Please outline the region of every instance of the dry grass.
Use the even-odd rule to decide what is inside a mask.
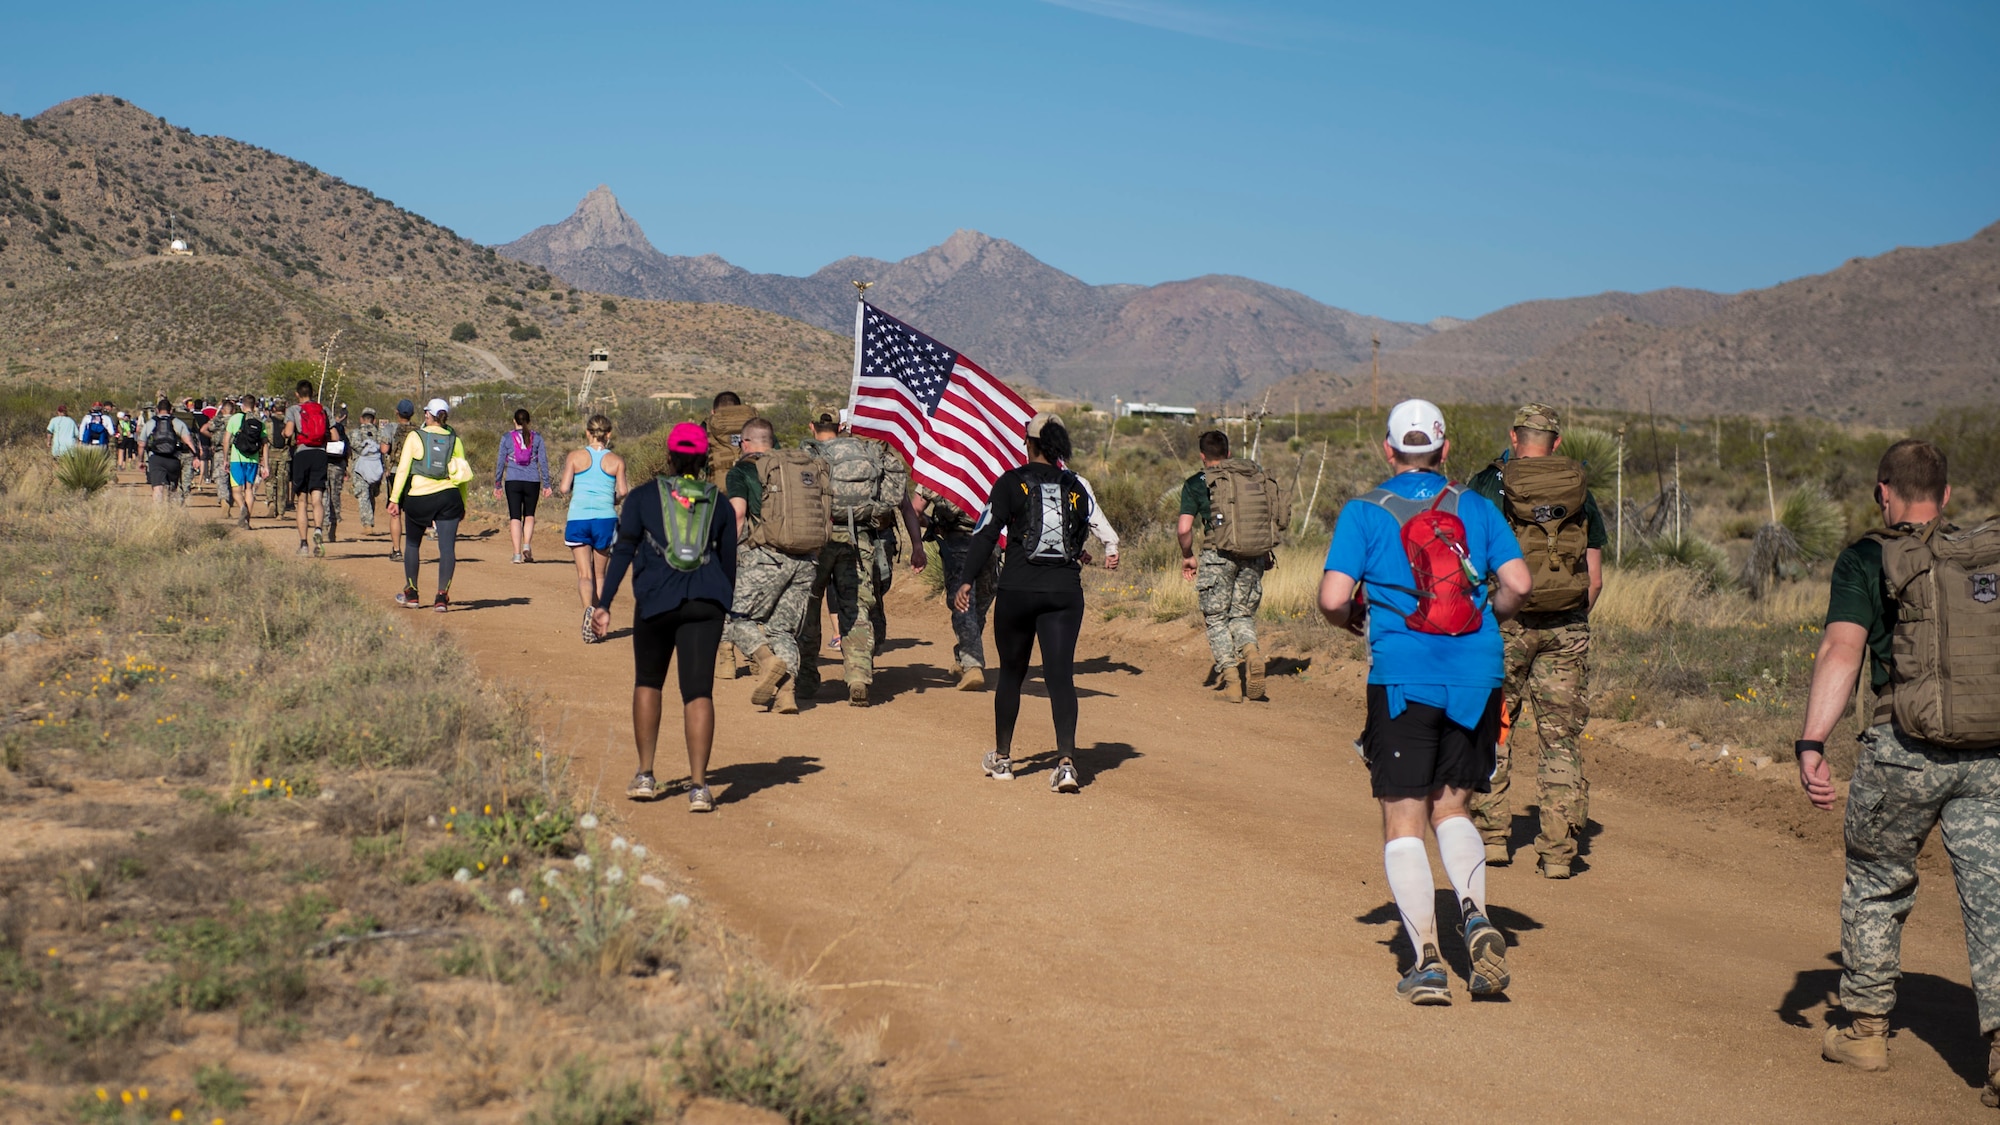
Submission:
[[[1779,586],[1763,599],[1754,599],[1736,590],[1713,591],[1703,575],[1685,568],[1665,567],[1657,569],[1612,569],[1607,573],[1604,590],[1591,615],[1594,624],[1645,632],[1677,624],[1709,628],[1794,625],[1815,619],[1825,609],[1825,589],[1822,583],[1794,582]]]

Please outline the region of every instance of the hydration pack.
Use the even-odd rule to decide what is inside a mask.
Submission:
[[[178,458],[181,447],[181,442],[175,430],[175,420],[171,417],[156,417],[148,437],[147,448],[149,453],[154,456],[164,458]]]
[[[832,490],[830,471],[826,461],[803,450],[773,450],[751,455],[761,488],[760,512],[747,540],[752,547],[770,547],[789,554],[808,554],[824,546],[830,537],[831,500]]]
[[[82,443],[89,445],[107,445],[110,440],[110,433],[102,415],[93,413],[86,418],[82,433]]]
[[[512,432],[515,449],[512,456],[516,465],[524,468],[530,466],[534,462],[533,449],[533,434],[527,431],[517,430]]]
[[[1457,513],[1460,486],[1448,483],[1433,500],[1411,499],[1379,487],[1358,499],[1381,507],[1398,520],[1400,538],[1415,579],[1415,589],[1376,581],[1370,584],[1408,595],[1416,599],[1416,606],[1403,620],[1415,632],[1437,635],[1462,636],[1477,632],[1483,623],[1484,606],[1475,596],[1485,581],[1470,562],[1465,526]]]
[[[1876,723],[1893,717],[1898,727],[1912,736],[1952,750],[1988,750],[2000,746],[2000,518],[1965,529],[1945,525],[1941,519],[1914,530],[1878,530],[1868,535],[1881,544],[1884,583],[1898,610],[1892,638],[1891,680],[1887,691],[1877,704]]]
[[[449,469],[457,439],[456,433],[448,428],[442,433],[435,433],[427,428],[418,430],[417,434],[423,442],[422,457],[413,464],[412,469],[416,474],[431,479],[449,479]]]
[[[654,540],[649,531],[648,539],[670,566],[679,571],[690,572],[700,569],[711,557],[711,542],[718,505],[719,491],[705,481],[684,477],[663,476],[656,478],[666,539],[664,543]]]
[[[753,407],[740,404],[716,408],[704,422],[710,441],[709,459],[711,482],[723,487],[728,472],[741,458],[741,432],[744,426],[757,415]]]
[[[1254,461],[1234,457],[1204,469],[1202,475],[1209,493],[1211,517],[1203,539],[1206,547],[1234,555],[1261,555],[1273,550],[1279,544],[1280,532],[1289,525],[1290,501],[1281,484]]]
[[[1505,514],[1520,543],[1534,586],[1521,608],[1528,612],[1568,611],[1582,607],[1588,602],[1587,533],[1585,506],[1587,496],[1585,467],[1569,457],[1553,455],[1529,458],[1509,456],[1500,467]]]
[[[300,405],[300,419],[296,444],[303,447],[326,447],[330,430],[327,412],[322,404],[310,400]]]
[[[1089,534],[1090,502],[1078,478],[1068,470],[1059,470],[1058,480],[1049,481],[1023,476],[1020,481],[1025,500],[1020,526],[1006,528],[1010,541],[1018,540],[1025,549],[1027,562],[1037,565],[1074,565],[1081,555]]]
[[[261,420],[253,416],[246,416],[239,423],[236,432],[231,438],[232,448],[244,457],[254,459],[260,456],[266,443],[264,426]]]

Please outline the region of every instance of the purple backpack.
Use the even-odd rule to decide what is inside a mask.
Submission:
[[[518,430],[513,432],[516,446],[513,457],[518,466],[526,467],[532,464],[534,459],[532,450],[533,436],[531,432]]]

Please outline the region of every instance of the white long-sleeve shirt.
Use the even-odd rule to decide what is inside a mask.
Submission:
[[[1089,481],[1080,474],[1070,470],[1076,477],[1091,501],[1090,530],[1103,544],[1106,555],[1114,555],[1118,553],[1119,537],[1108,521]]]

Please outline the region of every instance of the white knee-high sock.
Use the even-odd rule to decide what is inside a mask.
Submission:
[[[1421,837],[1405,837],[1388,841],[1384,848],[1384,863],[1390,889],[1403,918],[1408,934],[1420,963],[1425,946],[1437,946],[1435,914],[1435,885],[1426,848]]]
[[[1483,838],[1470,819],[1465,817],[1452,817],[1437,824],[1434,830],[1439,846],[1440,858],[1460,902],[1470,899],[1482,915],[1486,910],[1486,864]]]

